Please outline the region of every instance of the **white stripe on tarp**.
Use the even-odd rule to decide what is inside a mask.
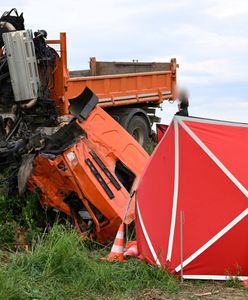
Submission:
[[[175,142],[174,141],[175,145],[174,144],[175,150],[175,162],[174,169],[175,167],[174,180],[174,185],[173,198],[172,211],[171,222],[169,240],[168,245],[167,256],[167,260],[170,261],[171,259],[173,243],[174,239],[174,235],[176,219],[177,206],[178,196],[179,175],[179,136],[178,123],[176,117],[174,120],[174,132],[175,138],[174,136]]]
[[[193,117],[179,116],[177,115],[173,118],[179,121],[188,121],[198,123],[205,123],[215,125],[231,126],[236,127],[248,127],[248,124],[246,123],[241,123],[229,121],[216,120],[212,119],[208,119]]]
[[[111,249],[111,252],[120,253],[122,253],[124,249],[122,248],[124,247],[120,246],[114,244]]]
[[[144,224],[143,221],[140,211],[138,203],[138,197],[137,199],[136,205],[137,209],[138,217],[140,221],[141,227],[146,241],[152,255],[154,260],[157,265],[161,266],[161,264],[153,247],[150,239],[147,232]]]
[[[190,263],[206,250],[208,248],[224,235],[238,223],[245,217],[248,215],[248,208],[247,208],[232,221],[220,231],[206,243],[201,247],[194,253],[183,262],[182,266],[184,267],[188,265]],[[181,269],[181,264],[175,268],[176,273],[177,271],[178,273]]]
[[[248,191],[237,179],[223,164],[208,148],[198,137],[182,120],[178,119],[179,123],[192,138],[202,149],[215,163],[225,174],[238,188],[247,198],[248,196]]]
[[[118,231],[116,237],[116,238],[123,239],[124,235],[124,233],[120,231]]]
[[[207,280],[230,280],[234,278],[236,278],[242,281],[248,279],[248,276],[232,276],[216,275],[183,275],[183,278],[186,279],[190,279]]]

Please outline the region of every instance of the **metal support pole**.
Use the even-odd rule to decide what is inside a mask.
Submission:
[[[135,193],[135,191],[133,191],[131,195],[130,193],[130,198],[128,203],[126,209],[122,223],[124,224],[125,220],[127,216],[128,211],[130,207],[133,197]],[[128,241],[128,224],[126,224],[126,244]]]
[[[180,210],[180,257],[181,271],[180,269],[181,277],[181,282],[183,282],[183,212],[184,211]]]

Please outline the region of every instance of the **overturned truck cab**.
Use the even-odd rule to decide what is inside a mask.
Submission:
[[[41,202],[43,206],[52,207],[71,216],[78,231],[84,236],[90,235],[103,242],[114,236],[121,222],[128,224],[134,220],[134,201],[130,201],[130,197],[135,189],[135,185],[140,177],[148,158],[147,154],[143,149],[125,130],[100,107],[96,106],[98,99],[87,87],[81,96],[83,102],[76,99],[71,99],[71,110],[75,115],[70,122],[51,135],[44,135],[42,142],[43,146],[38,155],[30,154],[25,157],[19,171],[19,191],[23,192],[26,185],[29,191],[37,187],[41,190]],[[29,168],[31,162],[33,167]]]

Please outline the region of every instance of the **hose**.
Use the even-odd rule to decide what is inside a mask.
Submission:
[[[28,109],[32,107],[36,104],[37,100],[37,98],[33,98],[35,99],[31,99],[28,103],[22,104],[21,105],[22,108],[24,109]]]

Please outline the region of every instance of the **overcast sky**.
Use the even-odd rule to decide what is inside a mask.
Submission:
[[[50,38],[57,38],[61,31],[67,32],[68,44],[68,61],[70,69],[82,69],[88,67],[89,56],[96,56],[98,60],[128,60],[137,59],[141,61],[168,61],[173,57],[177,58],[180,67],[178,71],[178,85],[188,89],[190,96],[190,115],[247,122],[248,120],[248,0],[149,0],[80,0],[44,0],[40,1],[30,0],[7,0],[4,5],[0,4],[1,12],[8,10],[13,7],[24,13],[26,29],[46,29]],[[176,104],[166,104],[160,114],[165,122],[169,122],[172,116],[177,110]]]

